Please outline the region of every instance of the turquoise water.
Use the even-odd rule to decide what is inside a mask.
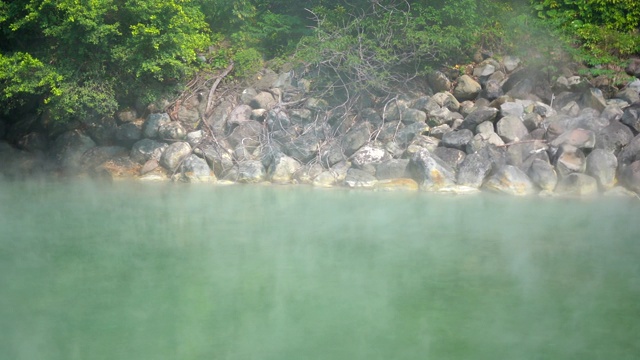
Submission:
[[[640,205],[638,201],[603,199],[596,200],[518,199],[496,196],[442,196],[419,193],[387,193],[284,187],[153,184],[96,184],[73,182],[0,183],[0,359],[548,359],[640,359]]]

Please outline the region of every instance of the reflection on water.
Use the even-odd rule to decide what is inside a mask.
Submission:
[[[640,353],[640,239],[639,204],[624,200],[573,201],[546,199],[518,199],[490,196],[451,197],[412,193],[385,193],[281,187],[154,184],[0,183],[0,359],[537,359],[637,359]]]

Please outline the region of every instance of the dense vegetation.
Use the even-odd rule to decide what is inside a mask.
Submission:
[[[335,78],[345,90],[384,90],[394,82],[425,74],[435,67],[454,67],[469,61],[478,49],[525,54],[536,48],[539,54],[525,58],[549,65],[567,55],[601,73],[618,72],[621,59],[640,52],[640,2],[633,0],[535,0],[529,1],[489,0],[296,0],[1,0],[0,5],[0,110],[6,118],[15,119],[25,112],[39,111],[43,118],[65,120],[112,114],[119,108],[149,102],[164,91],[181,85],[196,72],[223,69],[233,61],[235,79],[259,69],[264,60],[297,61]]]

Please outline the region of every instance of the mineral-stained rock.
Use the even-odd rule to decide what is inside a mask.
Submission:
[[[570,145],[562,145],[559,149],[556,155],[555,167],[558,174],[561,178],[565,177],[572,173],[583,173],[586,168],[586,161],[584,153],[579,149]]]
[[[596,194],[598,191],[598,185],[596,179],[592,177],[585,174],[579,173],[572,173],[567,176],[561,179],[556,187],[555,192],[559,194],[566,195],[580,195],[580,196]]]
[[[384,161],[376,165],[376,178],[380,180],[394,179],[399,178],[404,178],[408,175],[407,171],[410,159],[389,159],[391,160]]]
[[[376,184],[377,180],[374,176],[365,171],[353,168],[349,168],[347,172],[344,183],[347,187],[354,188],[372,188]]]
[[[271,181],[275,183],[280,183],[282,184],[291,182],[294,173],[299,170],[301,166],[299,162],[294,159],[283,154],[279,154],[279,156],[275,156],[268,168],[268,176]]]
[[[409,167],[412,176],[420,185],[421,189],[431,191],[436,190],[443,187],[455,185],[455,171],[445,162],[427,150],[423,148],[413,155],[410,162]]]
[[[457,182],[459,185],[477,188],[481,187],[485,179],[491,170],[492,168],[492,161],[478,152],[467,155],[459,166],[457,176]]]
[[[605,190],[613,188],[615,186],[616,178],[616,172],[618,164],[617,159],[614,154],[602,149],[595,149],[586,157],[586,169],[585,173],[596,179],[601,189]]]
[[[182,179],[188,182],[214,182],[217,180],[215,174],[211,170],[205,160],[201,158],[194,154],[190,154],[192,155],[187,156],[182,163]]]
[[[238,177],[237,181],[243,183],[258,183],[264,181],[266,176],[264,167],[261,161],[253,160],[246,160],[248,161],[243,161],[238,164]]]
[[[167,147],[162,154],[160,161],[160,164],[168,170],[171,171],[175,171],[182,161],[185,158],[190,155],[192,150],[190,145],[186,142],[175,142]]]
[[[541,189],[547,191],[553,191],[557,184],[558,179],[557,174],[554,168],[549,162],[539,159],[534,159],[531,165],[528,170],[528,175],[531,180]]]
[[[415,191],[419,189],[419,186],[415,180],[408,178],[399,178],[395,179],[390,179],[379,181],[374,185],[375,190],[390,191]]]
[[[521,196],[533,194],[535,191],[534,184],[524,172],[515,166],[506,165],[498,169],[496,173],[488,178],[483,187],[488,190],[504,194]]]

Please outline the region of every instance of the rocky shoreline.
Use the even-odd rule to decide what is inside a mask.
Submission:
[[[89,120],[67,129],[52,139],[35,122],[22,121],[11,126],[0,123],[0,178],[19,179],[40,174],[148,181],[182,181],[186,182],[308,184],[315,186],[466,193],[484,190],[512,195],[560,195],[581,196],[603,193],[637,197],[640,190],[640,79],[635,79],[607,99],[593,81],[568,73],[551,82],[536,72],[521,67],[519,59],[507,56],[502,59],[486,58],[459,76],[435,72],[426,79],[422,91],[409,91],[383,100],[363,95],[351,106],[337,105],[330,99],[315,97],[309,90],[312,77],[298,76],[294,70],[278,74],[266,69],[251,86],[218,99],[213,106],[197,92],[168,108],[168,103],[117,112],[116,117]]]

